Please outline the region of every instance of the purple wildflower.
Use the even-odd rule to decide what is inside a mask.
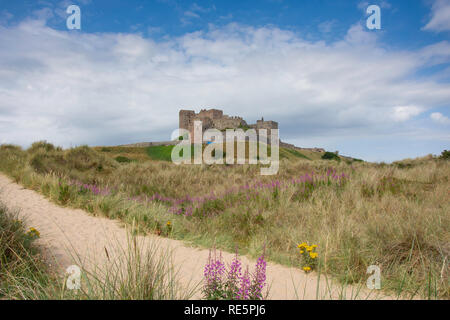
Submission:
[[[227,285],[228,297],[226,298],[233,299],[238,295],[239,285],[239,280],[240,280],[242,276],[241,268],[241,264],[236,251],[236,254],[233,260],[228,273],[227,280]]]
[[[264,255],[260,256],[257,261],[255,275],[253,281],[251,293],[252,293],[252,298],[255,299],[263,299],[263,289],[266,284],[266,267],[267,263],[264,259]]]
[[[242,278],[241,279],[241,285],[239,289],[238,293],[236,297],[237,300],[247,300],[250,298],[249,291],[251,286],[250,275],[247,266],[247,268]]]
[[[222,260],[222,253],[217,259],[215,248],[214,250],[214,256],[213,258],[210,251],[207,265],[205,266],[204,273],[205,283],[204,292],[206,296],[210,299],[220,298],[220,296],[222,289],[222,283],[223,277],[225,273],[225,265]]]

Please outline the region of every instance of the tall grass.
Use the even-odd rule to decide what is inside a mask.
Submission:
[[[93,266],[85,264],[80,256],[76,256],[74,260],[82,269],[82,275],[81,288],[76,297],[80,299],[113,300],[173,300],[180,299],[184,300],[192,298],[197,290],[198,285],[190,282],[183,285],[180,281],[182,269],[173,265],[172,252],[163,250],[156,242],[140,239],[131,231],[128,235],[126,247],[116,240],[111,247],[115,251],[106,251],[108,260],[103,264]]]
[[[299,258],[296,251],[297,244],[304,241],[318,244],[319,260],[323,273],[335,277],[345,284],[363,283],[367,277],[367,266],[375,264],[381,267],[383,288],[392,292],[431,298],[450,298],[448,267],[450,235],[450,207],[448,199],[450,165],[448,161],[434,157],[405,161],[403,165],[374,164],[362,162],[349,163],[323,160],[281,159],[279,174],[273,177],[259,176],[259,166],[242,165],[193,165],[179,166],[163,161],[143,160],[120,164],[113,160],[113,146],[106,152],[99,152],[87,147],[61,150],[37,146],[28,150],[10,146],[0,146],[0,169],[27,187],[37,190],[57,203],[84,209],[93,214],[103,215],[135,225],[138,232],[158,234],[204,246],[233,251],[237,245],[242,252],[256,258],[261,247],[266,243],[266,259],[292,266],[299,266]],[[290,182],[306,177],[316,176],[313,181]],[[255,190],[254,185],[267,186]],[[167,228],[167,221],[171,221],[171,229]],[[344,179],[334,179],[342,174]]]
[[[7,209],[4,205],[0,203],[0,299],[43,299],[54,295],[58,290],[57,285],[54,285],[56,279],[50,272],[47,265],[43,261],[40,255],[40,251],[34,242],[38,238],[38,233],[25,230],[25,221],[19,220],[17,212],[13,212]]]
[[[114,243],[109,247],[114,249],[111,253],[110,259],[101,265],[86,264],[81,256],[75,255],[73,261],[81,269],[81,286],[79,290],[72,290],[66,284],[68,278],[57,274],[57,270],[52,270],[48,264],[57,265],[51,258],[42,256],[40,247],[35,244],[35,240],[39,237],[39,231],[34,229],[28,232],[25,228],[25,222],[19,219],[18,214],[7,209],[4,205],[0,203],[0,299],[27,299],[40,300],[53,299],[108,300],[147,300],[188,299],[192,297],[196,289],[195,284],[182,285],[179,281],[179,271],[173,264],[170,252],[161,251],[153,242],[144,243],[138,240],[136,236],[129,233],[127,244],[124,248],[118,243]]]

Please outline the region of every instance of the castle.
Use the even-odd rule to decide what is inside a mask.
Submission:
[[[192,110],[180,110],[179,115],[179,128],[188,130],[192,138],[194,130],[194,121],[202,121],[202,128],[203,132],[208,129],[214,128],[224,132],[227,129],[243,129],[244,131],[248,129],[255,129],[258,135],[260,129],[266,129],[269,137],[271,133],[271,129],[278,129],[278,123],[274,121],[264,121],[264,119],[258,120],[256,124],[248,124],[242,117],[224,115],[222,110],[214,109],[203,109],[198,113]]]
[[[187,130],[190,132],[191,137],[193,137],[194,127],[194,121],[202,121],[202,128],[203,132],[208,129],[215,128],[225,133],[225,129],[243,129],[244,131],[248,129],[255,129],[258,135],[260,129],[267,129],[267,136],[270,137],[272,133],[271,132],[272,129],[278,129],[278,123],[274,121],[257,120],[256,124],[252,124],[248,125],[246,121],[241,117],[224,115],[222,110],[214,109],[203,109],[198,113],[192,110],[179,110],[179,128]],[[139,147],[162,146],[175,145],[179,143],[178,139],[170,141],[146,142],[122,145],[128,147]],[[326,151],[321,148],[301,148],[291,144],[285,143],[279,140],[279,146],[282,147],[301,151],[304,150],[323,153]],[[270,138],[266,141],[270,144],[271,143]]]

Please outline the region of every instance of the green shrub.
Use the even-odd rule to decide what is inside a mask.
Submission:
[[[40,174],[48,174],[53,173],[59,176],[67,176],[73,179],[80,180],[84,180],[82,177],[89,173],[94,174],[108,172],[117,167],[116,162],[112,159],[93,149],[86,146],[83,146],[65,150],[57,148],[53,150],[49,147],[47,152],[44,147],[38,147],[27,149],[28,158],[28,162],[31,168],[36,172]]]
[[[397,162],[392,163],[398,168],[401,169],[408,169],[413,167],[413,164],[411,163]]]
[[[33,155],[31,155],[29,162],[30,166],[39,174],[47,174],[52,172],[59,173],[63,172],[62,168],[65,166],[66,162],[61,152],[60,154],[53,152],[48,152],[41,149],[37,149]]]
[[[325,152],[323,156],[322,155],[322,159],[329,160],[335,160],[339,161],[341,160],[339,156],[335,153],[329,152]]]
[[[10,144],[3,144],[1,145],[0,146],[0,150],[4,151],[5,150],[20,151],[23,149],[19,146]]]
[[[446,150],[444,150],[441,154],[440,159],[442,159],[446,160],[450,159],[450,151]]]
[[[44,140],[45,141],[42,141],[34,142],[29,149],[30,152],[34,152],[38,150],[38,149],[42,149],[48,152],[51,151],[55,150],[55,149],[54,145]]]
[[[92,149],[87,146],[81,146],[68,150],[65,157],[69,164],[69,166],[77,170],[86,171],[92,169],[96,169],[103,168],[102,162],[106,162],[104,156]]]
[[[64,183],[60,182],[58,188],[59,193],[58,194],[58,201],[62,204],[64,205],[67,204],[70,198],[70,189],[68,185]]]
[[[37,299],[42,298],[49,285],[50,277],[47,273],[46,266],[39,258],[39,251],[34,244],[34,240],[40,237],[39,231],[33,228],[26,230],[24,222],[20,220],[16,212],[9,211],[4,205],[0,203],[0,299]]]
[[[118,156],[114,159],[118,162],[121,163],[128,163],[132,162],[132,160],[126,157],[122,156]]]

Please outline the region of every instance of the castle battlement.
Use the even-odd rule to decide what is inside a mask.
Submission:
[[[241,117],[224,115],[222,110],[214,109],[201,109],[199,113],[197,113],[193,110],[180,110],[179,115],[179,128],[188,130],[193,137],[194,125],[194,121],[202,121],[202,128],[203,132],[208,129],[217,129],[223,131],[227,129],[236,129],[240,128],[245,129],[247,128],[256,129],[258,134],[260,129],[266,129],[269,136],[271,133],[271,129],[278,129],[278,123],[274,121],[264,121],[264,119],[258,120],[256,124],[249,124]]]

